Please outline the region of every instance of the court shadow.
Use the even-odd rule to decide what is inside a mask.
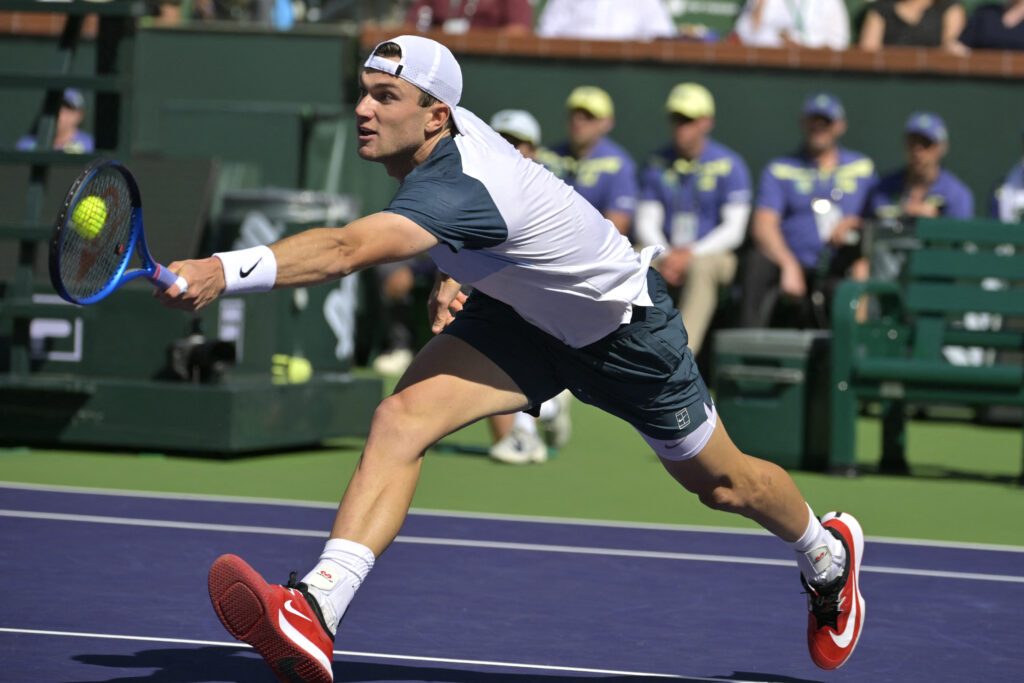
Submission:
[[[724,681],[763,681],[766,683],[824,683],[819,679],[807,679],[775,674],[771,674],[763,672],[755,672],[737,671],[728,677],[719,677]]]
[[[253,683],[272,680],[273,676],[265,663],[249,649],[223,646],[142,650],[132,654],[81,654],[73,657],[73,661],[92,666],[123,670],[145,670],[136,674],[116,675],[104,683]],[[652,678],[619,674],[588,674],[566,675],[554,673],[478,671],[429,666],[352,662],[334,662],[335,683],[578,683],[583,680],[604,683],[646,683]],[[713,676],[720,681],[754,680],[778,683],[816,683],[808,680],[760,673],[736,672],[732,675]],[[84,683],[71,679],[64,683]]]
[[[82,654],[71,657],[74,661],[93,666],[115,669],[144,669],[152,671],[135,675],[130,674],[107,679],[106,683],[206,683],[210,681],[229,683],[250,683],[273,678],[264,661],[257,656],[250,649],[224,646],[177,648],[141,650],[133,654]],[[67,683],[78,683],[70,679]]]

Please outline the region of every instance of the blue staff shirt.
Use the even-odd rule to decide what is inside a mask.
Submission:
[[[974,200],[971,192],[964,183],[946,169],[942,169],[940,173],[929,189],[924,201],[936,207],[939,215],[956,218],[971,218],[974,214]],[[871,194],[869,208],[871,214],[879,218],[895,219],[903,216],[902,204],[906,188],[904,168],[883,177]]]
[[[673,145],[653,153],[646,164],[641,175],[639,196],[641,200],[657,200],[665,209],[664,233],[669,244],[676,245],[689,244],[704,237],[721,223],[721,206],[730,203],[749,203],[752,194],[750,174],[747,165],[736,152],[712,139],[708,139],[703,151],[697,159],[689,160],[679,157]]]
[[[577,159],[572,156],[567,142],[555,147],[538,151],[537,160],[574,189],[603,214],[612,211],[619,211],[632,216],[635,212],[637,191],[636,166],[629,154],[621,146],[607,138],[602,138],[585,158]]]
[[[829,200],[842,217],[863,215],[869,193],[876,180],[874,164],[870,158],[858,152],[840,148],[838,165],[830,171],[823,171],[810,159],[802,155],[778,158],[770,162],[762,172],[756,207],[771,209],[780,215],[780,229],[789,248],[804,267],[814,267],[825,244],[819,234],[818,223],[819,218],[812,207],[814,199]]]

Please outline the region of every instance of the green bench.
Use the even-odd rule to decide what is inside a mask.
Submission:
[[[920,219],[914,227],[900,275],[895,281],[842,282],[835,294],[832,311],[830,442],[829,463],[834,467],[855,466],[855,427],[860,401],[877,401],[882,405],[881,471],[907,471],[904,454],[906,405],[948,404],[974,406],[1024,406],[1024,324],[1024,227],[985,220]],[[970,348],[978,365],[952,364],[948,355]],[[857,312],[865,296],[872,302],[867,320],[857,321]],[[965,324],[966,314],[990,314],[987,324]]]

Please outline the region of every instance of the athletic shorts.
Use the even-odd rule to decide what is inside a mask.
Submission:
[[[663,279],[655,269],[648,269],[647,284],[653,307],[634,307],[631,321],[603,338],[582,348],[572,348],[524,320],[509,306],[475,290],[444,333],[458,337],[480,351],[505,371],[531,403],[528,411],[536,415],[542,403],[568,388],[576,398],[621,418],[635,427],[661,457],[678,460],[697,454],[709,438],[717,418],[709,392],[696,367],[681,316],[673,304]]]

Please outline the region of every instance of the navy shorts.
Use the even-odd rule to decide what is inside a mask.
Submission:
[[[683,439],[709,419],[704,406],[713,407],[708,390],[696,367],[681,316],[674,306],[662,277],[652,268],[646,277],[653,307],[634,307],[632,320],[598,341],[580,348],[571,347],[527,322],[510,307],[478,291],[473,291],[463,308],[443,333],[456,336],[480,351],[505,371],[529,400],[534,415],[542,403],[568,388],[578,399],[625,420],[643,434],[658,439]]]

